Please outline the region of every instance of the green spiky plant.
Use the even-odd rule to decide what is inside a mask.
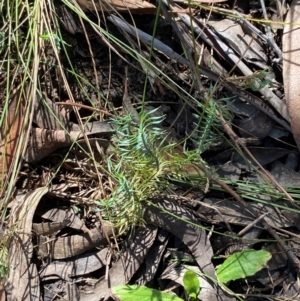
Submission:
[[[141,212],[143,201],[146,201],[151,195],[166,191],[169,186],[168,177],[171,173],[176,177],[183,177],[186,175],[183,166],[186,164],[193,164],[192,155],[188,156],[181,156],[175,152],[176,143],[168,141],[168,136],[166,131],[161,128],[163,117],[152,116],[155,110],[148,112],[142,112],[140,115],[140,123],[136,126],[134,126],[130,115],[126,115],[122,118],[113,119],[119,126],[116,137],[116,145],[111,149],[115,156],[107,160],[108,172],[117,183],[116,189],[108,200],[97,203],[109,217],[116,225],[125,228],[129,225],[137,224],[141,222]],[[203,183],[206,180],[201,179]]]

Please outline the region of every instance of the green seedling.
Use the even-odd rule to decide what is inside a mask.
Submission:
[[[150,301],[184,301],[184,300],[171,293],[167,293],[143,286],[131,285],[121,285],[112,288],[113,294],[117,296],[121,301],[133,301],[137,300]],[[186,292],[188,296],[188,300],[195,300],[200,290],[200,283],[197,275],[193,270],[189,270],[184,274],[183,281],[184,287]]]
[[[186,292],[190,299],[191,300],[195,300],[200,290],[200,283],[199,279],[197,275],[194,271],[190,270],[189,270],[185,272],[183,279],[184,287]]]
[[[138,300],[149,301],[184,301],[184,300],[170,293],[167,293],[159,291],[155,289],[148,288],[144,286],[130,285],[122,285],[114,287],[112,289],[113,294],[117,296],[121,301],[134,301]]]
[[[0,247],[0,278],[4,279],[8,276],[9,270],[9,263],[8,259],[9,255],[8,256],[8,251],[7,247],[1,244]]]
[[[223,264],[219,266],[216,272],[219,281],[225,284],[233,280],[242,279],[253,275],[259,271],[266,266],[267,262],[271,259],[272,255],[267,251],[263,250],[258,250],[260,251],[250,249],[232,254],[225,260]]]
[[[41,38],[44,40],[48,41],[52,39],[53,39],[54,42],[58,51],[62,50],[61,49],[61,45],[63,44],[68,46],[72,46],[68,44],[57,35],[53,33],[50,34],[43,34],[42,33]]]
[[[219,281],[225,284],[233,280],[242,279],[253,275],[265,267],[267,263],[271,258],[271,254],[263,249],[258,251],[250,249],[233,254],[228,257],[221,266],[217,269],[216,273]],[[122,301],[133,301],[137,300],[150,301],[182,301],[184,300],[170,293],[163,292],[143,286],[131,285],[121,285],[112,288],[112,292]],[[184,273],[183,280],[184,288],[187,294],[189,300],[196,300],[201,288],[198,276],[193,270],[189,270]]]

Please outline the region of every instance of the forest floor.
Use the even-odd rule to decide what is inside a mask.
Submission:
[[[2,234],[0,249],[1,300],[73,300],[88,301],[113,300],[201,300],[210,301],[249,300],[297,300],[299,296],[300,216],[299,132],[300,116],[297,99],[300,94],[299,64],[300,56],[300,4],[296,1],[230,1],[170,2],[124,1],[98,2],[89,0],[33,1],[13,1],[1,4],[0,39],[0,97],[1,118],[0,147]],[[200,283],[200,288],[193,284],[196,294],[194,298],[188,288],[187,271],[193,271]],[[224,267],[226,257],[234,262]],[[267,254],[268,261],[259,261]]]

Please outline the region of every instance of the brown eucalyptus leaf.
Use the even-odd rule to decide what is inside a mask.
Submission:
[[[258,39],[252,36],[245,32],[240,24],[230,19],[224,18],[224,19],[216,21],[209,20],[208,23],[210,25],[215,29],[219,36],[223,38],[228,44],[231,48],[235,50],[238,54],[243,55],[243,59],[258,66],[262,68],[266,68],[268,59],[266,53],[259,42]]]
[[[55,130],[62,130],[64,129],[71,130],[72,124],[65,115],[62,114],[59,108],[60,107],[46,97],[42,99],[37,95],[37,100],[34,104],[34,113],[33,120],[38,127],[42,129]]]
[[[32,226],[33,232],[37,235],[50,235],[55,233],[65,228],[70,222],[69,220],[65,220],[61,222],[51,222],[33,223]]]
[[[289,227],[294,226],[292,222],[283,216],[279,216],[277,211],[271,206],[255,202],[249,202],[248,205],[249,209],[236,202],[230,200],[208,199],[204,199],[204,201],[199,204],[198,212],[204,217],[210,221],[215,223],[222,222],[225,220],[229,223],[237,225],[246,226],[250,223],[254,221],[255,217],[254,219],[252,212],[260,212],[261,214],[268,213],[264,218],[269,225],[281,228],[284,227]]]
[[[251,137],[255,137],[261,139],[265,138],[270,132],[274,126],[274,121],[262,112],[258,110],[256,110],[256,112],[251,116],[245,119],[241,120],[236,120],[235,123],[241,136],[246,138]]]
[[[300,78],[299,74],[300,66],[300,0],[293,0],[285,20],[284,29],[282,40],[283,70],[283,77],[286,100],[288,111],[291,118],[291,126],[293,135],[297,145],[300,150]]]
[[[248,147],[249,150],[258,162],[263,166],[267,164],[271,163],[280,158],[292,152],[284,148],[266,147]],[[213,159],[214,165],[223,164],[227,163],[229,160],[237,166],[246,170],[251,170],[252,167],[246,162],[243,156],[241,156],[239,152],[234,149],[230,149],[219,153]],[[246,156],[250,161],[253,166],[256,166],[256,164],[247,154]]]
[[[17,224],[19,231],[16,232],[9,242],[9,252],[10,256],[9,261],[10,271],[8,279],[5,283],[5,287],[7,295],[7,300],[40,301],[40,288],[39,277],[36,266],[31,261],[33,254],[33,248],[31,231],[33,218],[35,210],[41,198],[47,193],[48,189],[44,187],[41,187],[24,195],[21,199],[14,203],[11,210],[12,224],[11,228]]]
[[[63,259],[79,255],[94,248],[94,247],[98,247],[104,244],[107,244],[107,241],[105,233],[110,237],[113,232],[113,228],[111,224],[105,223],[102,229],[96,228],[92,229],[87,233],[80,234],[54,238],[49,239],[44,236],[38,236],[38,252],[40,256],[45,257],[49,257],[52,259]]]
[[[155,276],[157,272],[159,264],[160,264],[162,256],[164,255],[164,252],[170,237],[169,232],[163,229],[159,229],[158,232],[157,238],[148,253],[144,261],[144,263],[142,267],[138,270],[138,274],[136,276],[135,274],[136,283],[141,284],[139,285],[145,284],[151,281]]]
[[[293,186],[298,187],[300,184],[300,175],[299,173],[294,171],[287,167],[279,161],[275,161],[272,165],[271,173],[274,178],[280,185]]]
[[[98,270],[103,267],[106,263],[107,253],[108,255],[109,249],[105,248],[100,251],[81,255],[75,257],[69,260],[63,261],[62,260],[58,261],[54,261],[47,265],[45,269],[41,272],[40,277],[45,281],[52,280],[60,278],[67,281],[70,281],[70,277],[76,277],[85,275],[93,272]]]
[[[243,101],[238,98],[233,99],[235,100],[228,100],[226,106],[229,110],[235,113],[235,115],[240,118],[236,118],[234,122],[237,127],[237,129],[242,137],[256,137],[260,139],[265,138],[274,127],[274,123],[273,119],[268,116],[263,112],[256,107],[249,104]]]
[[[76,214],[72,209],[68,210],[64,210],[56,208],[54,208],[49,210],[47,209],[37,209],[36,214],[37,216],[50,220],[54,222],[58,222],[62,223],[66,220],[68,222],[67,226],[71,228],[79,230],[83,230],[84,232],[88,232],[88,230],[83,220],[79,218]]]
[[[22,132],[24,128],[23,124],[25,115],[26,105],[26,98],[22,95],[19,88],[14,92],[8,105],[8,110],[3,112],[3,122],[0,129],[0,169],[1,173],[0,175],[0,179],[7,173],[8,173],[16,157],[17,152],[22,136]]]

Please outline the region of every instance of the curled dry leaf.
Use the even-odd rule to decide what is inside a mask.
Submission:
[[[246,32],[244,31],[242,26],[238,23],[232,20],[226,18],[221,20],[215,21],[209,20],[208,24],[212,26],[218,34],[221,37],[227,42],[229,46],[233,49],[240,55],[242,55],[242,58],[248,62],[255,64],[262,68],[267,68],[267,56],[259,41],[255,36],[251,36]]]
[[[69,121],[67,116],[63,114],[60,110],[59,106],[46,97],[42,98],[37,95],[37,100],[34,104],[34,115],[33,119],[35,124],[39,127],[44,129],[53,130],[65,130],[63,129],[71,130],[72,126],[72,122]]]
[[[283,56],[283,76],[286,101],[288,109],[291,119],[291,126],[293,135],[299,149],[300,149],[300,75],[299,77],[300,67],[299,65],[300,59],[300,0],[294,0],[291,5],[288,13],[285,20],[284,30],[282,42]]]
[[[40,235],[38,238],[38,252],[40,256],[45,257],[49,257],[52,259],[63,259],[79,255],[94,248],[94,247],[98,247],[104,244],[107,244],[105,233],[110,237],[113,233],[113,229],[112,225],[108,222],[104,222],[101,229],[97,228],[91,229],[88,233],[66,236],[48,240],[48,238],[44,236]]]
[[[36,128],[32,129],[32,130],[28,148],[24,157],[25,160],[29,162],[34,162],[46,157],[48,155],[54,151],[58,148],[70,145],[80,137],[82,137],[81,133],[76,131],[72,131],[69,133],[63,130],[51,130]]]
[[[73,229],[81,230],[85,232],[88,232],[88,230],[84,223],[84,220],[83,220],[78,217],[73,209],[68,210],[64,210],[56,208],[54,208],[49,210],[47,209],[37,209],[36,215],[43,218],[44,219],[51,220],[52,222],[63,223],[64,221],[68,221],[68,222],[67,226]]]
[[[1,126],[0,133],[0,171],[1,169],[0,179],[1,183],[4,180],[3,177],[6,173],[10,174],[10,169],[16,159],[17,154],[20,141],[20,137],[22,137],[22,131],[24,131],[23,123],[25,114],[26,104],[24,97],[21,97],[20,88],[14,92],[12,97],[8,105],[8,110],[2,114],[4,114],[3,122]]]
[[[271,226],[280,228],[285,227],[290,227],[294,224],[288,219],[278,215],[277,211],[271,206],[255,202],[248,202],[248,208],[244,208],[241,204],[227,200],[223,200],[215,199],[217,200],[204,199],[204,201],[199,204],[199,209],[197,210],[205,219],[207,221],[214,223],[221,223],[225,220],[229,223],[236,225],[244,226],[248,225],[255,220],[251,212],[259,212],[262,214],[269,213],[265,218],[266,222]]]
[[[107,255],[109,251],[108,247],[96,252],[79,255],[69,260],[64,260],[54,261],[47,265],[45,269],[41,271],[40,277],[45,281],[60,279],[60,278],[69,282],[71,277],[76,277],[88,274],[98,270],[107,264]]]
[[[36,265],[31,262],[31,259],[33,255],[33,248],[31,232],[33,218],[36,207],[43,196],[47,193],[48,189],[44,187],[41,187],[24,195],[20,200],[14,200],[12,205],[11,214],[12,218],[11,223],[11,227],[18,225],[18,230],[9,242],[9,252],[10,256],[9,263],[10,271],[9,276],[5,284],[5,287],[7,295],[7,300],[27,300],[36,301],[40,300],[40,285]]]
[[[84,133],[81,131],[80,126],[76,124],[72,124],[72,130],[68,132],[64,130],[52,130],[44,128],[33,128],[31,132],[31,136],[28,143],[28,147],[24,155],[24,159],[28,162],[36,162],[46,157],[57,149],[59,148],[68,146],[75,142],[81,142],[77,139],[83,138],[84,134],[89,135],[95,135],[103,137],[108,138],[114,133],[116,127],[108,122],[100,122],[96,121],[84,125]],[[108,140],[104,139],[98,139],[99,144],[106,150],[108,146]],[[93,137],[88,140],[92,143]]]

